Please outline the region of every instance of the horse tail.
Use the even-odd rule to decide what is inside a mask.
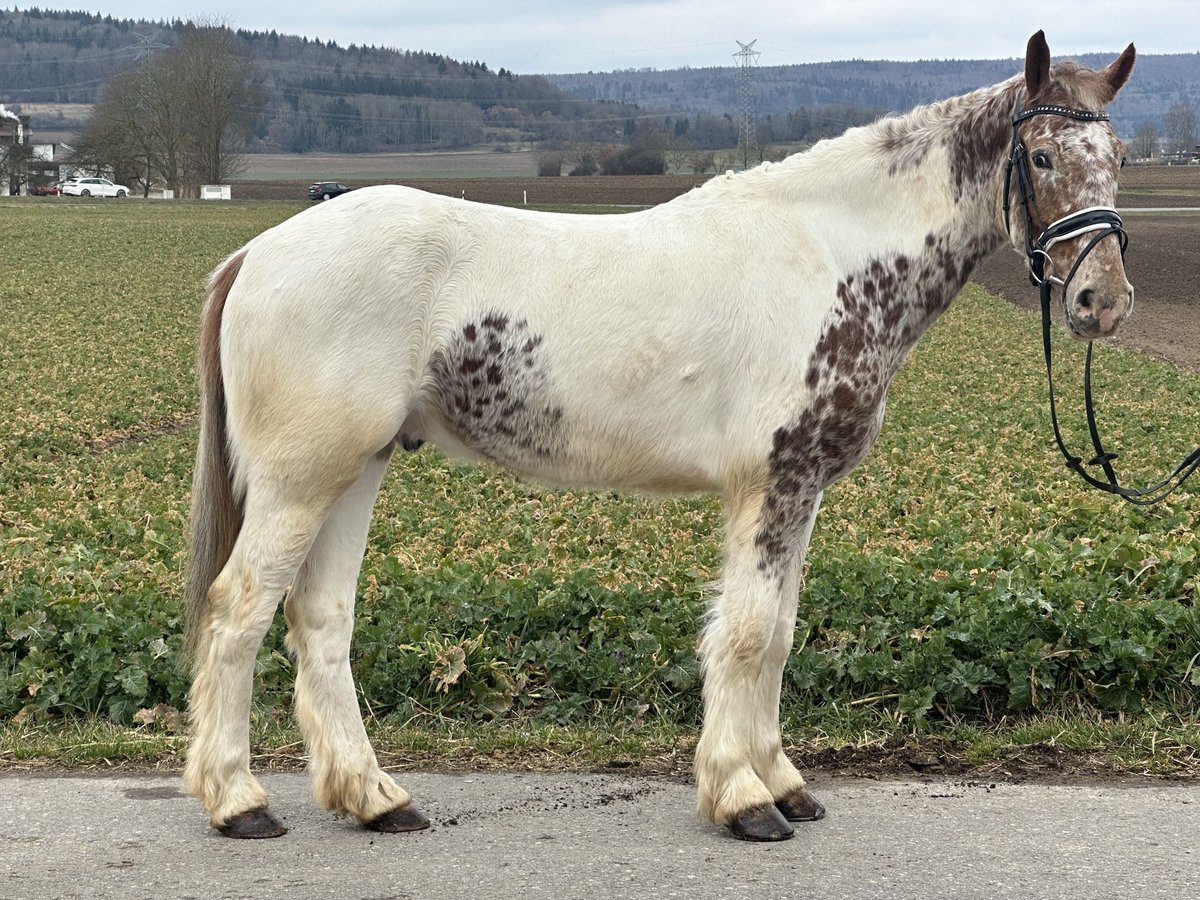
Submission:
[[[189,549],[185,589],[186,607],[182,659],[196,666],[203,652],[210,614],[209,589],[228,560],[243,523],[244,508],[234,489],[227,432],[225,390],[221,371],[220,332],[223,312],[228,294],[240,271],[246,251],[241,251],[224,262],[211,276],[202,316],[197,366],[199,379],[200,413],[199,440],[192,487]]]

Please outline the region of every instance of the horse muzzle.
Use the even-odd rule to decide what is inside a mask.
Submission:
[[[1085,282],[1072,291],[1068,297],[1064,297],[1064,310],[1066,323],[1073,336],[1084,341],[1113,336],[1132,311],[1134,303],[1134,289],[1122,276],[1120,284],[1112,288],[1097,285],[1093,287]]]

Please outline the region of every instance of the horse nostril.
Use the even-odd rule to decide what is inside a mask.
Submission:
[[[1077,308],[1082,312],[1089,313],[1092,309],[1093,293],[1092,289],[1084,289],[1077,294],[1076,302]]]

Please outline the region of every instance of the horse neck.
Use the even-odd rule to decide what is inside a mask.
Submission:
[[[846,251],[845,275],[900,259],[902,267],[928,273],[924,279],[912,279],[910,297],[935,318],[961,289],[977,263],[1005,240],[1002,211],[1003,175],[1011,138],[1011,113],[1022,83],[1019,77],[991,87],[929,105],[848,133],[841,155],[858,161],[846,170],[843,196],[854,198],[856,220],[863,238],[857,250]]]
[[[855,155],[861,162],[846,173],[851,180],[862,180],[876,201],[887,207],[896,205],[888,198],[897,195],[912,198],[902,211],[908,230],[921,229],[928,232],[952,229],[967,243],[977,239],[996,245],[1004,237],[1001,207],[1003,171],[1011,140],[1011,113],[1023,81],[1018,77],[999,84],[918,108],[902,116],[891,117],[848,133],[845,139],[857,145]]]
[[[836,303],[826,316],[826,331],[848,321],[880,323],[863,332],[867,341],[877,346],[885,378],[894,373],[916,341],[957,295],[978,263],[1004,241],[1001,200],[1004,167],[1011,136],[1011,111],[1021,83],[1016,79],[851,131],[790,160],[787,208],[810,222],[807,233],[819,232],[838,282]]]

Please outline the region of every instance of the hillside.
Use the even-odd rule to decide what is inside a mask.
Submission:
[[[811,109],[833,104],[898,111],[1001,81],[1022,70],[1021,59],[999,60],[947,60],[903,62],[858,60],[782,66],[759,66],[752,71],[758,117],[787,115],[802,107]],[[598,72],[547,75],[548,81],[581,99],[634,102],[644,107],[674,113],[737,114],[736,72],[732,66],[670,70]],[[1118,132],[1128,137],[1142,124],[1150,121],[1161,128],[1167,107],[1182,100],[1200,101],[1200,53],[1165,55],[1139,55],[1133,77],[1110,108]],[[1094,68],[1109,64],[1122,47],[1109,54],[1087,54],[1077,60]]]
[[[516,76],[503,68],[493,71],[482,61],[459,61],[434,53],[328,43],[275,33],[237,30],[239,49],[254,60],[267,102],[250,143],[249,150],[363,152],[414,148],[453,148],[489,142],[497,144],[607,135],[637,111],[623,104],[572,98],[541,76]],[[82,126],[106,79],[175,44],[184,23],[119,20],[83,12],[33,11],[0,10],[0,103],[37,115],[34,127],[41,139],[65,139]]]
[[[429,52],[338,44],[270,32],[236,31],[241,50],[254,60],[266,103],[247,148],[251,152],[370,152],[491,145],[498,148],[569,141],[620,142],[633,138],[640,122],[666,131],[682,146],[713,148],[736,146],[736,73],[733,67],[518,76],[483,61],[460,61]],[[33,129],[41,140],[67,140],[82,127],[106,79],[173,45],[184,23],[123,20],[84,12],[33,11],[0,10],[0,103],[33,116]],[[1020,61],[1014,60],[856,61],[757,67],[753,73],[760,133],[765,142],[793,143],[818,139],[887,111],[896,111],[1002,80],[1020,69]],[[1140,56],[1134,76],[1111,109],[1118,132],[1128,138],[1145,121],[1161,128],[1167,107],[1182,100],[1200,101],[1200,54]],[[1105,65],[1113,54],[1082,56],[1088,65]]]

